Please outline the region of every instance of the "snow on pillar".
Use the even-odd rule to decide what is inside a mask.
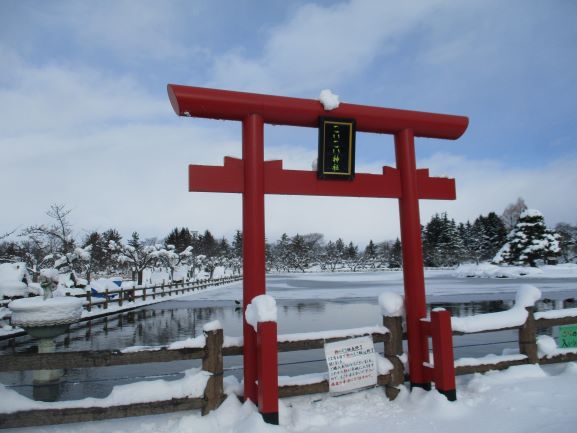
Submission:
[[[257,359],[258,393],[258,403],[259,411],[266,423],[278,425],[279,420],[278,413],[278,365],[277,342],[277,309],[275,299],[268,295],[261,295],[253,298],[252,303],[247,306],[245,314],[246,321],[257,333]]]

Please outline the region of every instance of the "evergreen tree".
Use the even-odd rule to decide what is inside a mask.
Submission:
[[[507,230],[503,221],[499,218],[495,212],[491,212],[485,217],[481,216],[480,218],[482,222],[484,230],[484,240],[482,248],[483,252],[481,259],[484,260],[491,260],[506,241],[507,237]]]
[[[363,255],[364,259],[364,260],[368,266],[372,267],[370,268],[375,268],[377,264],[378,260],[378,253],[376,245],[374,244],[372,240],[371,239],[365,248]]]
[[[309,266],[311,261],[311,249],[309,243],[308,245],[303,236],[297,234],[290,240],[288,259],[288,264],[290,268],[297,269],[304,273]]]
[[[173,245],[176,252],[179,253],[185,250],[189,247],[193,245],[193,236],[188,228],[183,227],[182,229],[174,228],[165,239],[165,246]]]
[[[508,242],[502,247],[492,261],[497,264],[526,265],[537,267],[536,260],[550,260],[560,253],[559,241],[559,235],[553,231],[546,228],[543,215],[537,210],[528,209],[521,214],[518,222],[515,227],[508,235]]]
[[[565,223],[558,223],[555,227],[555,231],[559,234],[560,238],[559,240],[561,249],[560,254],[565,262],[570,262],[577,258],[577,226],[573,226],[569,224]]]
[[[398,237],[390,248],[388,252],[388,264],[389,268],[403,268],[402,250],[402,246],[401,242]]]
[[[237,230],[235,233],[232,243],[232,250],[235,257],[243,258],[243,236],[241,231]]]
[[[346,248],[345,254],[345,258],[348,260],[353,260],[357,259],[358,255],[358,247],[351,241]]]
[[[196,251],[200,254],[208,257],[212,257],[218,255],[218,243],[212,234],[209,230],[205,230],[204,234],[199,237],[198,242],[198,246]]]

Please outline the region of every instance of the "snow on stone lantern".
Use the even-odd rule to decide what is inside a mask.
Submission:
[[[12,313],[11,318],[12,326],[22,327],[31,337],[38,339],[38,353],[55,353],[55,338],[65,333],[70,324],[80,321],[82,313],[82,300],[74,297],[66,297],[46,298],[46,294],[53,295],[48,285],[45,289],[45,297],[36,297],[19,299],[11,302],[8,306]],[[56,390],[46,388],[47,395],[41,395],[38,399],[51,401],[57,397],[57,386],[64,371],[59,370],[35,370],[33,374],[34,384],[39,386],[48,385],[56,385]],[[41,390],[38,394],[45,394]],[[38,389],[35,385],[35,394]]]

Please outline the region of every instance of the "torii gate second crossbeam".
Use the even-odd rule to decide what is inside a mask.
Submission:
[[[458,139],[469,125],[466,117],[348,104],[343,103],[329,114],[339,118],[355,118],[357,131],[390,134],[395,136],[396,168],[384,167],[382,174],[358,174],[350,181],[335,181],[318,179],[315,171],[283,170],[281,161],[264,161],[264,123],[317,128],[319,119],[326,113],[319,101],[176,85],[168,85],[169,97],[176,115],[238,121],[242,121],[242,159],[226,157],[222,167],[194,165],[189,166],[189,191],[243,193],[243,312],[254,297],[265,293],[265,255],[264,194],[308,195],[395,198],[399,200],[410,377],[411,386],[429,389],[431,380],[435,381],[436,388],[454,400],[455,389],[450,332],[450,316],[437,323],[426,321],[426,305],[419,208],[418,199],[455,199],[455,184],[453,179],[430,177],[427,169],[416,170],[414,137]],[[257,336],[243,315],[244,357],[244,396],[259,405],[260,412],[270,421],[278,420],[278,409],[276,383],[270,387],[260,375],[262,369],[268,370],[266,377],[276,377],[276,365],[257,365]],[[428,366],[429,356],[428,335],[433,335],[433,341],[443,341],[433,348],[444,361],[433,367]]]

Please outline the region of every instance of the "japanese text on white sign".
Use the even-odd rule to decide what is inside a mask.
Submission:
[[[340,393],[373,386],[377,384],[377,362],[372,339],[371,337],[359,337],[346,340],[325,344],[325,353],[329,374],[329,391],[332,393]]]

